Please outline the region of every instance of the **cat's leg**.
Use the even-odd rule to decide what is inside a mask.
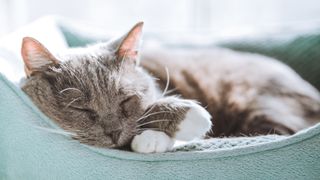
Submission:
[[[284,96],[284,95],[280,97],[274,97],[268,96],[267,98],[263,97],[256,103],[260,108],[256,113],[252,111],[253,116],[244,124],[244,128],[247,132],[249,134],[293,134],[316,123],[316,122],[309,118],[320,116],[320,107],[318,102],[308,98],[304,96]]]
[[[132,149],[137,152],[149,153],[152,152],[163,152],[171,149],[173,145],[175,140],[179,140],[188,141],[196,138],[200,138],[204,136],[211,128],[211,117],[209,113],[202,107],[194,101],[190,100],[186,100],[175,97],[165,97],[157,101],[147,109],[143,117],[140,118],[138,126],[144,131],[140,134],[135,136],[131,144]]]
[[[261,115],[263,116],[257,116],[252,118],[251,122],[244,125],[245,132],[244,133],[244,134],[253,135],[260,135],[275,134],[284,135],[293,134],[295,131],[288,126],[287,124],[280,122],[276,122],[276,119],[271,117],[267,117],[266,115]],[[284,118],[288,119],[289,115],[288,117],[284,117]]]

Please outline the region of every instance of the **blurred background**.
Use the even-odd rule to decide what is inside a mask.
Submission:
[[[122,31],[126,29],[136,22],[142,20],[146,22],[145,27],[145,32],[160,34],[173,34],[199,36],[209,35],[222,36],[239,36],[246,34],[260,32],[269,32],[279,25],[296,24],[298,29],[300,23],[305,24],[312,24],[320,21],[320,5],[319,0],[173,0],[133,0],[72,0],[0,0],[0,36],[16,29],[40,17],[47,15],[58,15],[82,22],[86,24],[105,29],[107,31]]]
[[[24,75],[22,62],[20,53],[21,41],[24,36],[31,36],[36,38],[46,45],[53,53],[61,51],[69,47],[83,46],[89,43],[108,39],[122,34],[128,31],[138,21],[145,21],[143,46],[147,47],[153,45],[163,44],[164,46],[172,48],[176,47],[197,48],[221,46],[235,50],[263,54],[277,59],[287,64],[300,74],[303,78],[307,80],[320,90],[320,0],[314,0],[20,0],[0,0],[0,72],[4,73],[12,80],[18,81]]]

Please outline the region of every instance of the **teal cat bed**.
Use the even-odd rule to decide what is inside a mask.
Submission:
[[[35,107],[26,95],[17,87],[1,75],[0,80],[0,98],[1,102],[0,113],[0,179],[34,180],[55,179],[93,180],[106,179],[320,179],[320,124],[288,137],[271,135],[267,136],[217,139],[194,142],[177,148],[172,152],[153,154],[141,154],[117,150],[101,149],[83,145],[71,139],[66,135],[56,133],[59,129]]]
[[[97,148],[84,145],[73,140],[65,133],[61,133],[60,129],[45,116],[15,84],[4,75],[0,75],[0,179],[9,180],[33,180],[56,179],[79,180],[84,179],[88,180],[111,179],[320,179],[320,123],[291,136],[281,136],[271,135],[254,137],[222,138],[207,140],[200,140],[176,147],[173,151],[164,153],[150,154],[141,154],[125,151]],[[74,33],[68,35],[65,28],[62,34],[70,45],[71,40],[77,40],[75,46],[94,41],[90,39],[86,39]],[[318,59],[314,58],[313,66],[320,67]],[[6,56],[10,61],[14,61],[13,56]],[[0,61],[4,51],[0,50]]]

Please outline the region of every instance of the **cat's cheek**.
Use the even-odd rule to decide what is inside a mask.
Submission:
[[[165,152],[171,150],[174,144],[174,140],[167,135],[167,134],[163,132],[150,130],[146,130],[139,135],[136,135],[131,143],[131,147],[133,151],[141,153],[156,153]]]
[[[211,116],[204,108],[199,105],[195,103],[193,103],[189,110],[187,112],[185,116],[184,120],[182,120],[178,127],[178,131],[175,134],[175,139],[185,141],[189,141],[198,138],[202,138],[211,128],[212,123],[211,120]]]

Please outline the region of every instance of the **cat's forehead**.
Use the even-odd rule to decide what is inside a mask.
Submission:
[[[69,55],[62,57],[64,58],[61,63],[60,66],[62,71],[71,72],[69,71],[73,72],[75,71],[79,73],[83,73],[83,75],[89,74],[93,74],[99,72],[99,73],[110,74],[118,73],[119,69],[118,65],[115,62],[115,56],[108,54],[103,55],[91,54],[71,54],[73,55]]]
[[[108,89],[112,88],[113,90],[121,88],[123,86],[127,86],[133,84],[132,80],[135,79],[135,72],[130,70],[125,69],[124,67],[120,68],[115,64],[113,59],[108,59],[108,63],[104,62],[106,57],[86,56],[74,56],[70,57],[67,61],[62,62],[58,71],[57,78],[63,80],[68,81],[72,79],[76,80],[71,84],[77,85],[78,84],[82,86],[88,86],[93,83],[102,87],[107,87]]]
[[[112,50],[108,49],[105,44],[99,44],[92,47],[71,49],[66,53],[60,55],[60,59],[62,59],[60,66],[60,72],[57,78],[63,81],[68,81],[71,79],[75,79],[72,83],[73,85],[78,86],[85,88],[92,87],[97,85],[98,89],[100,88],[104,88],[103,92],[107,90],[116,91],[122,90],[127,91],[140,91],[145,89],[145,78],[146,76],[139,66],[134,67],[132,64],[125,63],[126,59],[123,59],[122,63],[118,63],[115,54]]]

